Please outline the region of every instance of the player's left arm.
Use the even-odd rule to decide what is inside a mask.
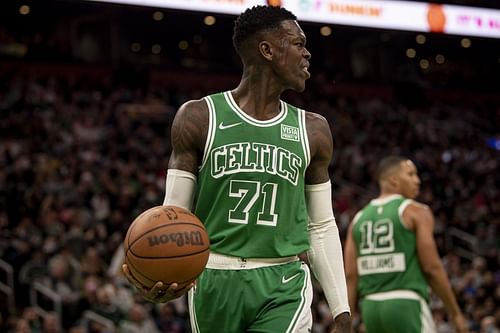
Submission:
[[[321,285],[329,305],[335,324],[334,332],[350,332],[351,323],[347,289],[343,261],[342,248],[338,229],[333,212],[331,197],[331,186],[328,169],[332,157],[333,147],[333,141],[329,125],[325,118],[313,113],[306,113],[306,122],[311,156],[311,160],[306,172],[306,186],[305,190],[306,200],[309,217],[309,228],[310,249],[307,254],[311,265],[311,269]]]
[[[354,221],[350,224],[347,236],[344,251],[345,257],[344,259],[346,274],[348,293],[349,305],[353,317],[357,308],[357,300],[358,296],[357,291],[358,276],[357,261],[357,254],[355,242],[353,235],[353,231]]]
[[[420,265],[427,280],[432,289],[443,302],[447,310],[449,315],[455,326],[457,332],[468,332],[468,324],[459,306],[453,291],[446,272],[441,262],[434,238],[434,227],[435,223],[434,216],[430,208],[426,205],[415,202],[407,206],[403,213],[404,220],[415,232],[417,240],[417,253]]]

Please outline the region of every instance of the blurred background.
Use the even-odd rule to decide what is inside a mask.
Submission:
[[[120,274],[122,240],[130,223],[140,212],[163,202],[165,174],[171,149],[169,127],[178,107],[189,99],[197,99],[211,93],[236,87],[242,67],[231,42],[234,14],[74,0],[3,0],[0,5],[0,332],[142,333],[178,333],[190,331],[185,299],[155,306],[137,296]],[[419,200],[431,206],[436,216],[435,235],[443,261],[472,332],[488,333],[499,332],[500,322],[500,15],[496,12],[496,20],[486,22],[497,37],[420,32],[301,21],[311,55],[311,78],[304,93],[285,92],[283,100],[327,117],[334,137],[335,149],[330,171],[334,186],[333,203],[342,238],[354,213],[378,193],[372,175],[378,160],[389,154],[402,154],[414,160],[423,179]],[[320,288],[316,287],[313,308],[315,333],[330,332],[332,319]],[[441,302],[433,296],[430,303],[440,333],[453,332]],[[500,10],[498,0],[435,2]],[[244,0],[211,1],[215,4],[245,4]],[[358,318],[354,318],[357,333],[364,330]],[[295,1],[301,7],[313,1]]]

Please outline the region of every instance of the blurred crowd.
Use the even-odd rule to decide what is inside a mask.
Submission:
[[[105,81],[71,80],[50,76],[27,76],[15,74],[2,77],[0,89],[0,258],[14,268],[15,310],[10,309],[3,294],[0,303],[0,331],[11,333],[156,333],[182,333],[190,331],[185,299],[157,305],[146,302],[137,295],[121,274],[122,240],[132,220],[141,212],[163,201],[165,174],[171,149],[169,128],[178,106],[189,98],[198,98],[215,91],[204,88],[129,87]],[[325,76],[317,75],[308,85],[306,93],[285,95],[287,101],[325,116],[331,125],[335,144],[334,158],[330,169],[334,187],[333,205],[342,236],[355,212],[377,193],[372,177],[377,161],[389,154],[402,154],[414,160],[420,172],[422,187],[419,199],[431,206],[436,216],[436,239],[453,287],[473,333],[499,333],[500,323],[500,171],[500,151],[486,144],[487,139],[496,135],[500,121],[500,106],[485,103],[457,104],[437,101],[401,101],[396,98],[348,98],[333,94]],[[315,333],[329,332],[333,322],[321,290],[317,285],[313,307]],[[430,304],[440,333],[453,333],[441,303],[433,296]],[[54,294],[62,305],[60,310],[46,294]],[[458,241],[450,238],[450,229],[463,236]],[[357,332],[364,332],[357,316],[354,320]]]

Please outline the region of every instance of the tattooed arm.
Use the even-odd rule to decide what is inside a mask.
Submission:
[[[206,102],[202,100],[190,101],[182,105],[178,111],[174,119],[171,130],[171,136],[172,152],[169,163],[168,168],[186,171],[191,173],[197,175],[199,163],[201,162],[203,152],[208,131],[208,108]]]
[[[195,101],[190,101],[181,106],[174,119],[171,130],[171,135],[172,153],[169,162],[169,169],[166,184],[166,193],[164,204],[174,204],[189,209],[194,195],[198,167],[198,163],[202,160],[202,156],[208,131],[208,108],[204,100],[197,100]],[[190,288],[194,286],[194,282],[185,286],[179,286],[176,282],[165,286],[160,280],[150,289],[143,286],[132,276],[126,264],[123,264],[123,271],[129,281],[136,287],[139,292],[146,300],[156,303],[163,303],[179,297],[185,294]]]

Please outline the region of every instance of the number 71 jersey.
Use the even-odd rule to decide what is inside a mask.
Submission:
[[[392,195],[387,197],[374,199],[359,212],[353,219],[352,234],[356,248],[357,255],[358,283],[358,293],[361,298],[369,294],[398,290],[412,290],[420,294],[424,299],[428,299],[428,287],[420,266],[416,246],[416,235],[403,224],[402,217],[404,210],[412,201],[400,195]]]
[[[270,120],[258,120],[251,117],[238,107],[229,91],[204,97],[209,109],[209,129],[201,166],[199,170],[195,213],[204,223],[209,235],[212,252],[245,258],[273,258],[297,255],[309,248],[307,225],[308,221],[304,190],[304,175],[310,160],[309,144],[305,127],[305,112],[280,100],[280,113]]]

